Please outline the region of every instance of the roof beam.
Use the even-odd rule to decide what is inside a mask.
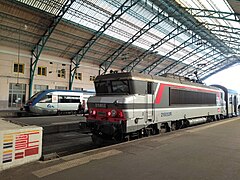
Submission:
[[[144,34],[154,27],[162,22],[163,22],[168,18],[170,17],[166,16],[163,18],[162,19],[160,15],[164,14],[164,11],[161,11],[156,15],[147,23],[136,33],[126,42],[119,48],[114,51],[104,62],[100,64],[100,68],[103,69],[103,73],[104,75],[113,63],[119,56],[122,52],[134,42],[138,39]]]
[[[179,25],[166,35],[159,41],[156,43],[151,45],[151,47],[142,53],[137,57],[131,61],[131,62],[121,69],[122,71],[126,71],[127,70],[128,72],[133,70],[145,57],[154,52],[154,51],[165,43],[181,34],[187,31],[188,29],[181,27],[182,24]]]
[[[178,46],[177,46],[170,51],[165,55],[161,57],[153,63],[140,71],[140,73],[148,73],[148,74],[152,72],[155,68],[165,60],[169,58],[174,54],[186,47],[195,43],[200,40],[199,39],[195,37],[197,36],[195,33],[194,35],[186,40]],[[192,42],[189,42],[190,41]]]
[[[32,95],[32,89],[34,77],[35,72],[37,64],[39,60],[41,54],[47,41],[58,24],[61,20],[64,15],[73,3],[76,0],[67,0],[60,11],[59,11],[58,15],[53,18],[53,20],[50,25],[46,30],[45,32],[39,40],[38,42],[32,50],[32,54],[30,68],[30,73],[29,90],[29,97],[33,96]]]
[[[203,73],[199,75],[204,77],[201,78],[199,79],[202,80],[202,81],[217,73],[226,69],[227,69],[235,64],[239,63],[239,61],[233,61],[227,64],[223,63],[225,64],[222,63],[226,60],[224,60],[220,62],[211,68],[204,72],[205,73]],[[203,74],[207,74],[208,75],[203,76],[205,75]],[[220,65],[223,64],[222,66]]]
[[[76,54],[71,60],[72,63],[70,71],[69,89],[72,89],[72,86],[76,71],[76,70],[79,66],[80,63],[84,57],[91,47],[106,30],[117,20],[132,7],[137,4],[140,0],[126,0],[117,10],[114,14],[112,14],[110,18],[102,25],[98,31],[94,33],[94,34],[91,38]]]
[[[226,12],[211,10],[204,9],[190,8],[185,7],[183,8],[193,16],[196,17],[202,17],[209,18],[220,19],[230,21],[239,22],[239,18],[240,14],[236,13]]]
[[[196,67],[191,70],[187,72],[184,72],[186,73],[182,76],[185,76],[191,74],[192,74],[196,71],[199,71],[197,72],[201,71],[202,73],[207,70],[204,70],[204,67],[207,66],[212,67],[211,65],[216,63],[217,62],[224,62],[224,61],[226,58],[220,54],[221,55],[217,55],[217,57],[216,57],[212,60],[208,61],[205,65],[205,63],[198,63],[197,66],[198,67]],[[202,62],[201,60],[200,62]]]
[[[201,63],[203,61],[207,60],[208,58],[212,58],[216,55],[220,55],[218,54],[222,55],[215,49],[212,49],[211,51],[204,55],[205,56],[200,57],[191,63],[186,66],[182,68],[177,70],[177,71],[174,72],[174,74],[179,74],[179,75],[181,74],[182,76],[182,73],[191,67],[193,67],[199,63]]]
[[[162,9],[164,9],[166,13],[170,14],[177,20],[182,23],[189,29],[190,29],[195,26],[200,26],[197,31],[196,33],[203,39],[208,41],[209,43],[213,45],[217,43],[221,45],[221,46],[218,47],[221,52],[226,53],[233,53],[233,51],[216,36],[209,31],[205,26],[201,25],[201,22],[200,22],[189,13],[175,1],[165,0],[149,0],[151,1],[156,5]],[[183,18],[184,16],[187,20],[184,21]]]
[[[207,49],[206,45],[205,47],[204,44],[201,44],[198,48],[194,49],[179,59],[173,63],[167,66],[163,69],[161,70],[157,73],[155,74],[157,75],[161,75],[167,73],[172,69],[178,65],[178,64],[182,63],[187,59],[201,52],[202,52]],[[204,48],[201,48],[202,47]]]

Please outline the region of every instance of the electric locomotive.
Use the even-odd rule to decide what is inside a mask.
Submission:
[[[116,73],[101,75],[96,78],[94,83],[96,94],[88,99],[89,116],[87,118],[87,126],[91,128],[93,142],[101,142],[102,139],[108,139],[123,140],[123,139],[135,136],[146,136],[152,134],[157,134],[161,131],[166,131],[175,130],[185,126],[192,125],[223,118],[226,114],[224,91],[216,87],[208,86],[198,83],[192,82],[182,77],[168,77],[147,75],[133,72],[127,72],[125,73]]]

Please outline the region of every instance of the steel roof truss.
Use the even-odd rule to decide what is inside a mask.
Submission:
[[[215,49],[213,49],[208,53],[206,54],[202,57],[200,57],[193,62],[182,68],[174,72],[174,74],[181,74],[189,68],[192,67],[198,63],[214,56],[220,53]]]
[[[92,37],[76,54],[71,60],[73,65],[71,65],[70,75],[69,88],[70,89],[72,89],[72,86],[76,71],[76,70],[79,66],[80,63],[84,57],[91,47],[106,30],[117,20],[132,7],[138,3],[140,1],[138,0],[131,0],[129,3],[129,0],[126,0],[117,10],[114,14],[111,15],[111,16],[101,27]]]
[[[202,78],[200,78],[201,81],[202,79],[202,81],[215,74],[219,72],[232,66],[235,64],[239,63],[237,62],[233,62],[224,66],[218,66],[220,67],[216,70],[215,70]],[[220,62],[219,64],[221,64]]]
[[[227,58],[225,58],[219,62],[215,64],[211,67],[206,70],[200,74],[198,75],[203,76],[204,76],[204,77],[200,79],[205,79],[210,76],[227,68],[233,65],[234,64],[238,63],[238,62],[234,60],[232,61],[227,61]],[[207,74],[209,75],[205,76],[203,75]]]
[[[102,64],[101,62],[100,68],[103,69],[103,74],[105,74],[110,67],[120,54],[129,46],[144,34],[154,27],[158,24],[164,21],[170,17],[166,16],[163,18],[160,17],[161,14],[165,12],[163,11],[161,11],[155,16],[146,24],[132,37],[119,48],[114,51],[111,56],[109,56]]]
[[[141,69],[140,73],[147,73],[149,74],[153,70],[160,64],[165,60],[169,58],[171,58],[169,57],[176,53],[180,50],[186,47],[187,47],[192,44],[197,43],[195,42],[199,41],[199,38],[196,38],[197,34],[194,34],[193,36],[189,38],[181,44],[178,46],[177,46],[174,48],[169,52],[165,55],[160,58],[153,63],[142,70]],[[192,42],[188,42],[191,40],[192,40]]]
[[[206,66],[211,63],[213,63],[217,61],[222,61],[222,59],[226,58],[221,54],[220,54],[216,57],[215,57],[213,61],[208,61],[208,63],[204,66]],[[193,70],[186,73],[185,72],[185,76],[188,74],[193,74],[195,70],[196,71],[197,71],[201,70],[202,72],[202,68],[197,67],[193,69]],[[201,61],[203,60],[199,61],[199,62],[203,62]],[[202,64],[200,63],[199,63],[200,65]]]
[[[240,14],[228,12],[224,12],[212,10],[201,9],[193,8],[183,8],[187,11],[193,16],[196,17],[200,17],[213,18],[220,19],[224,20],[231,21],[239,22],[239,20],[238,16],[240,16]]]
[[[210,44],[216,44],[216,42],[219,44],[221,44],[221,46],[218,46],[220,51],[226,53],[233,53],[233,51],[216,36],[210,32],[211,31],[204,26],[196,19],[189,13],[184,9],[180,7],[178,3],[176,1],[162,0],[149,0],[151,1],[159,7],[165,10],[165,11],[173,16],[180,22],[182,22],[187,27],[188,27],[190,30],[192,26],[201,25],[199,29],[202,30],[194,33],[197,33],[203,40],[207,40]],[[184,17],[188,20],[184,20],[183,18]]]
[[[154,44],[153,43],[149,49],[145,51],[123,68],[122,67],[122,71],[127,70],[128,72],[133,70],[145,57],[152,53],[158,48],[165,43],[177,36],[187,31],[188,29],[185,28],[185,29],[180,26],[183,24],[179,25],[169,33],[165,36],[158,42]]]
[[[161,70],[157,73],[154,75],[159,75],[167,73],[176,66],[181,63],[183,63],[183,61],[191,57],[192,56],[196,55],[196,54],[201,52],[207,49],[207,48],[204,44],[204,43],[200,45],[197,49],[193,49],[193,50],[182,57],[178,60],[168,66]],[[204,48],[201,48],[202,47]]]
[[[46,43],[52,33],[57,25],[61,20],[64,15],[73,3],[76,0],[68,0],[63,6],[61,10],[60,11],[57,16],[56,15],[50,25],[45,32],[38,42],[32,50],[32,54],[30,68],[30,74],[29,91],[29,96],[30,98],[32,94],[32,90],[34,75],[39,58]]]

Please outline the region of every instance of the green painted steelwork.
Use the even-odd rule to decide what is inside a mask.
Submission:
[[[195,74],[193,73],[197,71],[198,72],[207,71],[207,69],[203,70],[204,67],[207,66],[209,70],[211,64],[214,64],[216,62],[220,62],[218,61],[225,62],[223,61],[227,58],[225,57],[224,56],[220,54],[221,55],[219,55],[213,59],[207,62],[206,65],[203,63],[198,63],[197,66],[198,67],[196,67],[191,70],[187,72],[185,70],[184,76],[191,74]],[[200,76],[201,76],[199,73],[197,74]],[[202,62],[201,60],[200,62]]]
[[[125,71],[127,70],[128,72],[133,70],[142,60],[150,54],[152,53],[158,48],[165,43],[181,34],[187,31],[187,29],[185,29],[182,27],[180,26],[183,24],[179,25],[174,29],[166,35],[158,42],[154,44],[152,44],[150,48],[142,53],[137,57],[131,61],[131,62],[121,69],[121,71]],[[175,34],[176,33],[178,34]]]
[[[29,97],[33,96],[32,95],[32,89],[33,85],[34,75],[37,65],[38,62],[41,54],[47,41],[57,25],[61,20],[64,15],[73,3],[76,0],[68,0],[63,6],[62,8],[56,17],[55,16],[52,22],[45,32],[43,36],[40,39],[36,45],[32,50],[32,54],[30,68],[30,73],[29,90]]]
[[[224,53],[228,54],[234,52],[216,36],[210,32],[211,31],[204,26],[203,26],[201,22],[200,22],[196,19],[183,8],[176,2],[172,0],[149,0],[151,1],[162,9],[164,9],[167,13],[172,15],[175,19],[184,24],[187,28],[191,30],[192,27],[196,26],[200,26],[197,31],[196,33],[204,40],[207,40],[214,48],[214,46],[216,43],[216,42],[222,46],[218,46],[219,50]],[[184,21],[182,17],[184,17],[188,20],[186,21]]]
[[[126,0],[117,10],[114,14],[111,15],[111,16],[92,37],[76,54],[71,60],[72,64],[70,68],[70,74],[69,85],[69,89],[72,89],[72,86],[76,71],[77,67],[78,68],[81,61],[84,57],[85,55],[91,47],[106,30],[117,20],[132,7],[138,3],[140,1],[138,0]]]
[[[170,51],[165,55],[161,57],[151,64],[145,68],[140,71],[140,73],[148,73],[148,74],[150,73],[159,65],[164,61],[169,58],[180,50],[181,50],[186,47],[187,47],[192,44],[196,43],[201,39],[197,38],[196,39],[197,34],[194,34],[193,36],[189,38],[178,46],[177,46]],[[193,40],[190,42],[188,41]]]
[[[235,64],[240,63],[239,59],[230,57],[231,58],[226,58],[220,61],[216,61],[216,63],[214,64],[212,64],[212,66],[198,75],[203,78],[200,79],[207,79],[205,78],[209,77],[217,72],[219,72],[230,67],[231,66]]]
[[[220,66],[216,71],[216,69],[212,72],[207,74],[207,75],[202,77],[202,78],[199,79],[202,81],[203,81],[213,75],[219,72],[225,70],[223,69],[227,69],[234,65],[240,63],[236,61],[237,62],[233,62],[229,64],[224,63],[224,66]]]
[[[157,75],[161,75],[167,73],[172,69],[179,64],[184,62],[184,61],[190,57],[195,55],[201,52],[202,52],[208,48],[208,46],[207,48],[203,42],[198,48],[194,49],[190,52],[186,54],[182,57],[173,63],[164,68],[156,73],[154,74]],[[204,48],[201,48],[202,47]]]
[[[197,64],[202,64],[203,61],[207,61],[208,57],[209,58],[219,59],[217,58],[224,56],[218,52],[214,49],[212,50],[208,53],[201,57],[200,57],[193,62],[186,66],[174,72],[174,74],[184,75],[188,74],[189,73],[188,69],[191,68],[197,69],[196,68],[195,66],[199,65]],[[217,57],[213,57],[215,56],[217,55]],[[184,73],[185,71],[185,74]]]
[[[239,18],[240,16],[240,14],[236,13],[226,12],[217,11],[213,10],[202,9],[192,8],[185,8],[187,7],[183,8],[193,16],[196,17],[203,17],[207,18],[220,19],[228,21],[240,22]]]
[[[155,16],[146,24],[136,33],[135,33],[133,37],[131,38],[120,47],[113,52],[112,55],[107,58],[104,62],[100,64],[100,68],[104,70],[103,74],[105,74],[112,64],[119,56],[122,52],[134,42],[144,34],[154,27],[158,24],[164,21],[168,18],[170,18],[166,16],[164,19],[163,17],[163,19],[159,17],[163,12],[162,10],[160,13]]]

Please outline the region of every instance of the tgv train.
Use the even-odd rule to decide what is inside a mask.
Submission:
[[[82,91],[62,90],[56,90],[53,89],[49,90],[44,90],[37,93],[32,96],[27,102],[24,106],[25,111],[35,113],[41,115],[61,114],[67,112],[69,112],[74,113],[79,111],[80,109],[80,104],[81,106],[81,110],[83,111],[87,111],[87,101],[89,97],[94,95],[95,93],[96,92]]]
[[[121,140],[135,136],[139,137],[152,134],[157,134],[161,131],[166,131],[175,130],[183,127],[220,119],[225,117],[236,116],[239,108],[237,100],[237,93],[233,91],[229,91],[225,88],[220,86],[208,86],[198,83],[192,82],[181,77],[164,77],[141,74],[132,72],[126,73],[115,73],[98,76],[95,81],[95,85],[96,95],[89,98],[88,102],[89,114],[87,118],[87,125],[93,133],[92,138],[93,142],[98,143],[105,139],[110,139]]]

